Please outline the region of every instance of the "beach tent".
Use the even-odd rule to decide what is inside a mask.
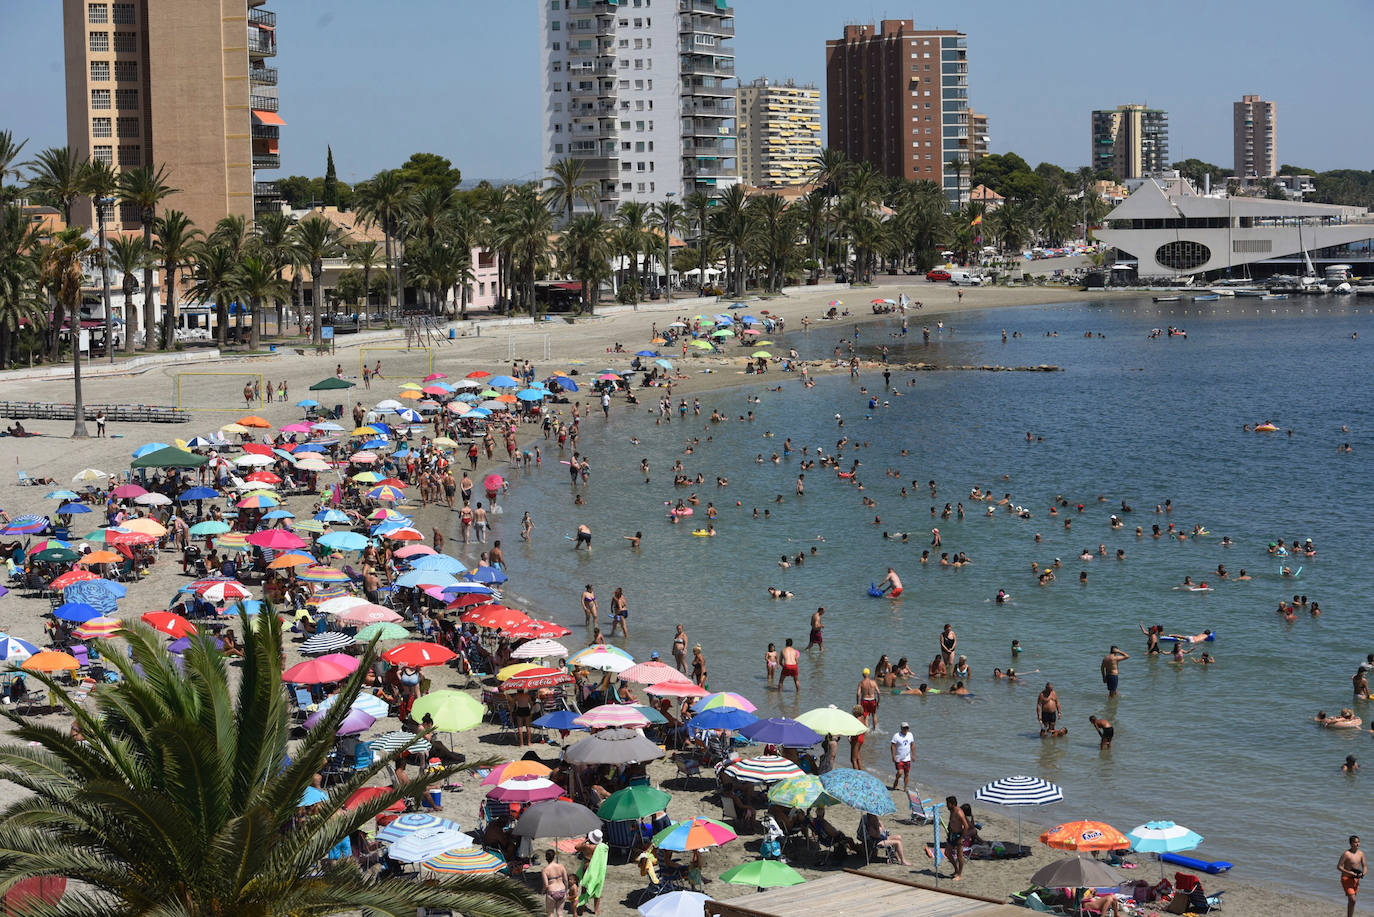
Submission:
[[[315,391],[319,391],[345,389],[353,387],[355,383],[332,376],[324,379],[310,386],[308,390]]]
[[[131,461],[131,468],[195,468],[200,467],[208,463],[209,457],[199,456],[181,449],[169,446],[143,455]]]

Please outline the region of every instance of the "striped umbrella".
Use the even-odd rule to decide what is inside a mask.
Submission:
[[[419,739],[413,734],[397,730],[369,740],[375,754],[390,754],[405,746],[413,740],[415,740],[409,749],[411,753],[422,755],[427,754],[432,746],[426,739]]]
[[[555,640],[549,639],[534,639],[522,644],[511,653],[511,658],[520,659],[536,659],[552,657],[565,657],[569,654],[567,647]]]
[[[532,619],[526,623],[521,624],[507,631],[507,636],[513,639],[531,639],[552,641],[556,638],[567,636],[571,634],[570,629],[552,622]]]
[[[366,496],[375,501],[382,501],[395,503],[402,502],[405,498],[404,493],[399,489],[390,485],[381,485],[366,492]]]
[[[641,727],[649,725],[648,718],[641,712],[630,706],[615,704],[604,704],[586,712],[574,719],[574,724],[588,728]]]
[[[772,755],[765,755],[758,757],[740,760],[728,766],[724,772],[744,782],[764,784],[804,776],[804,772],[794,762],[780,756]]]
[[[532,775],[513,777],[504,781],[489,791],[487,797],[501,802],[530,803],[556,799],[563,795],[565,791],[562,787],[546,778]]]
[[[675,668],[658,661],[650,661],[635,665],[618,673],[622,680],[647,685],[653,685],[666,681],[691,682],[690,678]]]
[[[309,655],[316,655],[334,652],[345,649],[355,643],[355,637],[336,631],[326,631],[313,635],[303,642],[300,647],[302,653]]]
[[[1062,789],[1058,785],[1036,777],[1018,775],[993,781],[982,786],[975,792],[975,799],[981,802],[1017,807],[1018,835],[1018,848],[1021,844],[1021,820],[1020,807],[1041,805],[1062,801],[1063,797]]]
[[[1131,849],[1137,852],[1175,853],[1194,849],[1203,843],[1204,838],[1192,830],[1169,821],[1152,821],[1132,829],[1126,836],[1131,842]],[[1164,861],[1160,858],[1161,880],[1163,877]]]
[[[274,507],[280,505],[280,500],[265,494],[255,494],[244,498],[236,503],[237,508],[250,509],[261,509]]]
[[[215,604],[219,604],[229,601],[236,601],[250,597],[251,593],[248,588],[235,581],[215,583],[198,592],[207,601]]]
[[[0,636],[0,662],[9,663],[15,663],[20,662],[39,652],[38,647],[26,641],[11,636]]]
[[[665,697],[690,698],[700,698],[708,695],[706,689],[689,681],[680,681],[671,680],[649,685],[645,688],[646,694]],[[624,673],[619,677],[624,678]]]
[[[222,551],[249,552],[253,547],[248,541],[248,534],[239,532],[231,532],[222,535],[215,539],[215,546]]]
[[[82,640],[97,638],[108,638],[120,631],[123,625],[120,620],[107,617],[97,617],[86,621],[73,630],[73,634]]]
[[[712,709],[725,708],[739,709],[749,713],[755,712],[757,708],[749,700],[738,694],[727,692],[717,692],[706,696],[698,700],[694,705],[693,709],[699,712]]]
[[[387,703],[376,695],[364,691],[359,693],[350,707],[351,710],[358,710],[379,719],[389,715],[389,707]],[[338,694],[331,694],[318,704],[318,711],[327,711],[337,699]]]
[[[653,838],[653,845],[664,850],[683,852],[722,845],[736,839],[737,835],[732,829],[718,821],[704,817],[696,817],[686,821],[673,823],[656,834]]]
[[[481,781],[482,786],[493,786],[498,785],[506,780],[521,776],[548,776],[551,772],[550,768],[538,761],[522,760],[517,760],[496,766]]]
[[[502,873],[506,868],[506,863],[500,855],[478,847],[467,847],[449,851],[420,863],[422,870],[441,875],[477,875]]]
[[[403,619],[401,615],[390,609],[369,603],[364,603],[347,609],[338,614],[338,620],[343,623],[369,625],[380,624],[389,624],[393,625]]]
[[[384,640],[404,639],[410,637],[410,632],[404,627],[392,621],[379,621],[374,623],[367,624],[358,631],[356,638],[358,642],[369,642],[374,639]]]
[[[342,571],[335,568],[323,565],[312,565],[296,572],[297,580],[313,583],[346,583],[350,582],[348,575]]]
[[[535,690],[556,687],[563,684],[570,684],[573,680],[569,673],[561,670],[545,668],[538,668],[522,672],[503,683],[501,687],[505,690]]]

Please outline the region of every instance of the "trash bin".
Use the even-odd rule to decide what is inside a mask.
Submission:
[[[449,340],[456,340],[456,329],[450,327],[448,334]]]

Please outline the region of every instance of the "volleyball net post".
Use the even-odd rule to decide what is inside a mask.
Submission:
[[[359,346],[358,375],[360,381],[365,367],[372,372],[380,362],[383,380],[401,382],[418,382],[434,372],[434,348],[413,346],[390,345],[386,346]]]
[[[179,409],[220,413],[239,413],[264,405],[263,389],[265,376],[261,373],[236,372],[179,372],[175,374],[176,404]],[[252,385],[252,398],[245,398],[245,391]]]

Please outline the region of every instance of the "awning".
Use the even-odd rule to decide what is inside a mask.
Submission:
[[[566,290],[577,291],[581,291],[581,284],[573,282],[552,282],[552,287]]]
[[[277,113],[265,110],[252,109],[252,113],[253,117],[257,123],[280,126],[284,126],[285,122]]]

